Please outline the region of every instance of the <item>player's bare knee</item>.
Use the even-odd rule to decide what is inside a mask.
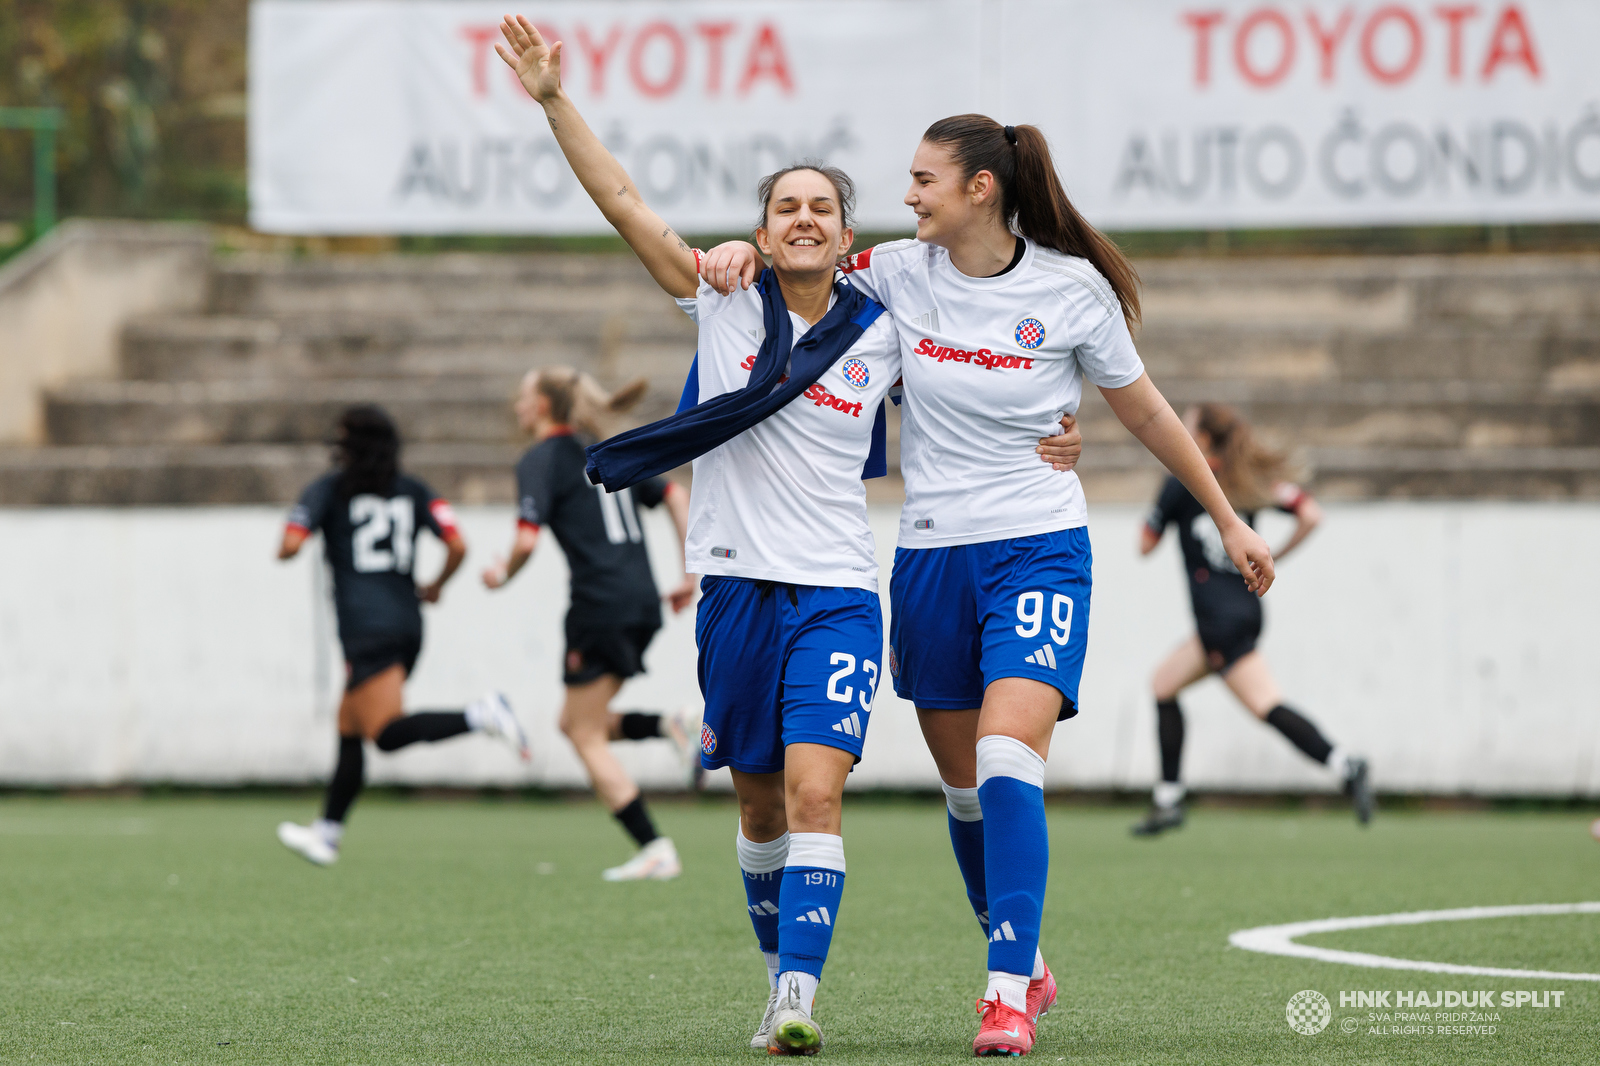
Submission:
[[[801,781],[795,785],[788,798],[788,809],[791,832],[830,832],[839,819],[842,797],[826,782]]]

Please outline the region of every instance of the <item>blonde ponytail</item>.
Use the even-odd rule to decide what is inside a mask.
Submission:
[[[1221,468],[1217,473],[1218,482],[1229,502],[1238,511],[1247,512],[1272,505],[1276,487],[1291,477],[1289,456],[1263,445],[1256,437],[1249,423],[1232,408],[1222,404],[1205,403],[1198,406],[1198,426],[1210,439],[1212,452],[1221,458]]]
[[[597,440],[603,439],[615,432],[614,417],[635,407],[649,389],[647,379],[639,378],[624,385],[614,392],[608,392],[590,375],[565,366],[540,368],[536,371],[537,391],[549,401],[551,417],[555,422],[568,424],[581,433]]]

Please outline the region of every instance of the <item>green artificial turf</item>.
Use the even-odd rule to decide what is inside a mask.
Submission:
[[[0,800],[0,1063],[709,1063],[761,1058],[745,1046],[765,1003],[765,981],[733,859],[734,808],[721,800],[657,804],[658,822],[678,841],[687,872],[674,883],[605,885],[597,874],[629,853],[621,833],[597,805],[547,801],[425,801],[370,796],[356,810],[340,864],[320,870],[285,852],[272,835],[276,821],[315,813],[309,798],[68,799],[20,797]],[[1061,982],[1061,1005],[1041,1023],[1034,1058],[1045,1063],[1591,1063],[1600,1058],[1600,984],[1467,978],[1363,969],[1247,953],[1226,944],[1235,929],[1322,917],[1468,906],[1600,899],[1600,853],[1581,814],[1391,814],[1363,832],[1344,813],[1197,811],[1183,831],[1152,841],[1128,837],[1132,810],[1051,807],[1053,861],[1042,948]],[[985,951],[949,852],[941,805],[852,798],[845,817],[850,876],[816,1013],[828,1036],[823,1058],[842,1063],[956,1063],[969,1057]],[[1600,915],[1510,919],[1362,930],[1306,939],[1325,946],[1460,963],[1600,973]],[[1339,1007],[1340,990],[1565,988],[1562,1009],[1503,1009],[1494,1036],[1374,1035],[1362,1010]],[[1298,1035],[1284,1021],[1285,1001],[1304,988],[1331,999],[1334,1023],[1315,1037]]]

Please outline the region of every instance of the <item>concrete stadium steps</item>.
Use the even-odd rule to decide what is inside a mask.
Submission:
[[[123,333],[120,380],[76,381],[46,394],[46,448],[0,450],[0,503],[162,503],[286,502],[328,463],[324,442],[340,409],[352,402],[379,402],[393,412],[408,442],[406,464],[451,497],[473,503],[512,500],[511,464],[523,446],[509,403],[527,367],[565,363],[586,369],[610,387],[643,375],[652,391],[627,422],[650,420],[673,409],[695,347],[694,328],[631,257],[608,255],[440,255],[302,259],[235,255],[214,261],[205,312],[135,320]],[[1312,487],[1332,497],[1600,498],[1600,256],[1455,257],[1162,260],[1143,263],[1145,321],[1138,343],[1154,378],[1175,405],[1214,400],[1237,405],[1274,441],[1294,447],[1313,467]],[[1090,388],[1080,412],[1088,444],[1081,470],[1092,500],[1143,500],[1154,491],[1161,473]],[[893,478],[868,485],[874,499],[896,498]],[[898,419],[891,419],[891,463],[897,454]]]
[[[674,306],[631,255],[493,255],[449,254],[408,256],[342,256],[305,260],[249,255],[221,259],[213,271],[210,295],[210,310],[219,314],[299,317],[318,314],[445,315],[578,311],[621,314],[645,308],[674,310]]]
[[[380,403],[396,420],[406,441],[425,443],[514,443],[520,438],[510,406],[516,390],[516,379],[445,378],[438,380],[319,381],[285,380],[218,382],[84,382],[52,392],[46,402],[46,425],[52,441],[65,445],[294,443],[326,440],[341,411],[354,403]]]
[[[135,380],[224,380],[240,378],[280,379],[289,374],[312,378],[448,377],[462,374],[520,376],[531,366],[589,363],[637,345],[674,347],[686,361],[695,348],[694,324],[669,303],[666,308],[627,314],[560,310],[542,313],[412,314],[327,313],[291,318],[219,315],[153,318],[134,323],[125,330],[122,354],[123,375]]]
[[[1502,447],[1579,447],[1600,441],[1600,391],[1553,393],[1539,386],[1485,382],[1379,381],[1375,382],[1217,381],[1166,378],[1157,384],[1176,409],[1203,402],[1224,403],[1240,409],[1261,432],[1297,447],[1391,448],[1420,447],[1475,449]],[[1126,443],[1127,434],[1096,390],[1087,392],[1078,415],[1087,443]]]

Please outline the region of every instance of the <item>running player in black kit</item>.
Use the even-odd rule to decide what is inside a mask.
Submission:
[[[675,878],[682,869],[672,841],[658,835],[639,790],[609,748],[612,741],[666,737],[677,745],[680,757],[698,756],[698,741],[681,715],[612,712],[608,707],[625,680],[643,671],[642,655],[662,623],[660,598],[652,573],[636,506],[656,507],[665,501],[677,527],[680,550],[687,528],[688,494],[680,487],[655,478],[611,495],[585,475],[585,443],[603,434],[600,415],[628,409],[643,395],[642,381],[609,396],[587,376],[562,366],[529,372],[515,406],[520,425],[537,439],[517,466],[519,509],[517,531],[511,555],[483,571],[483,581],[491,589],[502,587],[531,557],[543,527],[548,525],[566,555],[571,577],[570,608],[566,618],[565,699],[559,725],[586,766],[593,788],[641,850],[629,862],[603,872],[607,881]],[[687,577],[666,597],[675,612],[693,601],[694,579]]]
[[[1185,728],[1177,696],[1185,688],[1215,671],[1250,712],[1277,729],[1306,756],[1338,773],[1363,825],[1371,819],[1374,804],[1366,760],[1334,747],[1310,720],[1285,704],[1265,658],[1256,646],[1262,627],[1262,608],[1223,550],[1215,525],[1194,497],[1175,478],[1168,478],[1141,533],[1141,553],[1153,552],[1169,524],[1176,525],[1188,579],[1197,632],[1158,667],[1153,681],[1163,775],[1147,817],[1132,829],[1136,835],[1152,835],[1181,826],[1184,816],[1179,769]],[[1320,509],[1308,493],[1283,479],[1285,458],[1259,445],[1245,420],[1225,405],[1205,404],[1187,411],[1185,420],[1229,500],[1252,527],[1258,510],[1271,506],[1297,517],[1297,526],[1289,542],[1273,556],[1279,561],[1308,536],[1322,518]]]
[[[347,683],[338,713],[339,757],[327,794],[322,818],[307,826],[285,821],[277,828],[280,842],[315,864],[328,865],[337,860],[344,820],[364,782],[364,738],[386,753],[419,741],[434,741],[475,730],[504,739],[528,759],[527,739],[503,696],[491,692],[461,710],[403,713],[402,687],[422,648],[421,602],[435,603],[467,552],[449,505],[420,481],[398,471],[400,441],[394,423],[381,408],[363,404],[343,412],[334,451],[336,470],[310,484],[289,516],[279,551],[280,560],[292,559],[312,534],[321,529],[332,577],[339,634],[347,665]],[[424,526],[447,545],[448,556],[438,578],[426,585],[414,583],[415,539]]]

